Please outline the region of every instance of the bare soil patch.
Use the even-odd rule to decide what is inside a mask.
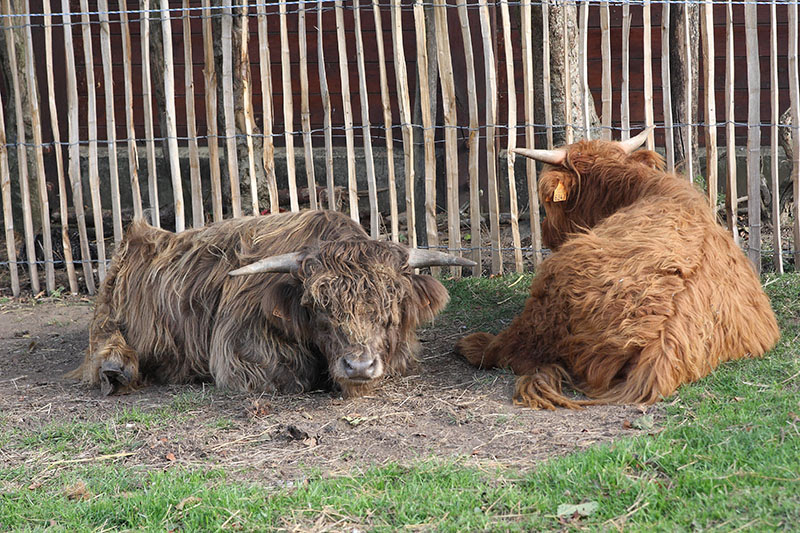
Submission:
[[[129,395],[107,398],[63,376],[64,372],[78,365],[88,344],[88,325],[94,304],[86,297],[54,300],[14,300],[0,305],[0,426],[6,437],[0,456],[7,467],[39,465],[46,467],[59,458],[101,461],[109,445],[87,436],[76,437],[74,450],[52,452],[45,437],[40,446],[25,445],[24,438],[34,433],[47,436],[48,429],[73,422],[111,424],[114,437],[126,445],[115,461],[128,466],[161,469],[181,465],[204,468],[223,468],[235,477],[279,485],[300,480],[312,470],[327,475],[355,475],[362,469],[391,462],[407,463],[424,458],[455,459],[483,467],[504,466],[524,471],[549,458],[639,432],[627,423],[641,416],[644,409],[636,406],[593,407],[582,411],[532,411],[511,405],[514,376],[507,371],[478,371],[453,355],[452,344],[465,333],[461,324],[441,320],[419,332],[423,348],[417,368],[409,376],[388,379],[372,396],[345,400],[335,393],[322,391],[290,396],[265,396],[236,394],[207,385],[175,385],[151,387]],[[658,416],[658,407],[648,410]]]

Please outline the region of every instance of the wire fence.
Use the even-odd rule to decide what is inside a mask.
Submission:
[[[701,183],[731,233],[759,269],[764,265],[779,272],[798,263],[798,177],[798,1],[522,1],[414,2],[399,0],[249,2],[183,0],[180,5],[158,0],[61,0],[32,13],[28,0],[0,0],[3,118],[0,122],[0,161],[5,245],[0,260],[0,289],[40,291],[40,270],[44,270],[46,291],[68,282],[71,291],[92,293],[104,277],[114,247],[130,219],[146,215],[152,224],[178,231],[231,217],[305,208],[342,209],[364,224],[372,236],[465,255],[479,263],[472,275],[534,268],[549,252],[542,247],[536,165],[513,159],[514,146],[550,147],[583,138],[625,138],[644,127],[655,126],[647,144],[664,155],[669,168]]]

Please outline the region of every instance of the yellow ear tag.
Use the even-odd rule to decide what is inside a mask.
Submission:
[[[559,182],[553,194],[552,202],[561,202],[567,200],[567,191],[563,184],[559,180]]]

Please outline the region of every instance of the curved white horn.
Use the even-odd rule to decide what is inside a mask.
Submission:
[[[634,137],[631,138],[624,141],[619,141],[620,146],[626,154],[630,154],[637,149],[643,144],[644,144],[653,127],[652,126],[647,128]]]
[[[554,150],[519,148],[513,148],[511,151],[520,155],[539,161],[553,165],[562,165],[566,158],[567,152],[566,148],[552,149]]]
[[[258,273],[290,273],[296,271],[299,265],[300,252],[293,252],[291,253],[268,257],[229,272],[229,275],[235,276]]]
[[[433,266],[458,266],[471,267],[476,266],[476,263],[470,260],[434,250],[420,249],[411,248],[407,250],[409,254],[408,263],[412,268],[419,268]]]

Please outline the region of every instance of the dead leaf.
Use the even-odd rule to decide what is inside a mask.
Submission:
[[[32,482],[28,487],[29,490],[35,490],[41,487],[42,486],[41,482]]]
[[[268,415],[272,409],[272,405],[267,401],[263,399],[256,399],[251,401],[251,404],[248,410],[251,417],[259,418]]]
[[[631,425],[633,428],[643,430],[651,430],[654,426],[654,419],[653,415],[644,415],[632,421]]]
[[[185,498],[175,506],[177,510],[182,510],[188,506],[197,503],[201,502],[201,498],[194,496],[190,496]]]
[[[304,440],[309,438],[309,434],[306,432],[293,425],[289,425],[287,428],[287,432],[290,438],[294,440]]]
[[[591,501],[580,504],[559,504],[557,511],[557,516],[560,517],[577,515],[585,517],[590,515],[597,511],[599,505],[596,501]]]
[[[302,440],[303,444],[308,447],[313,447],[317,445],[318,441],[316,437],[310,437]]]
[[[625,419],[622,424],[622,427],[625,429],[631,429],[632,426],[630,421],[626,419]]]
[[[176,461],[176,456],[171,452],[170,452],[166,454],[165,458],[169,461]]]
[[[77,482],[64,490],[64,494],[68,499],[72,501],[81,500],[86,500],[91,499],[92,495],[87,488],[85,484],[81,479]]]
[[[348,424],[354,427],[360,424],[366,420],[362,417],[358,416],[351,416],[347,415],[342,417],[342,420],[346,421]]]

